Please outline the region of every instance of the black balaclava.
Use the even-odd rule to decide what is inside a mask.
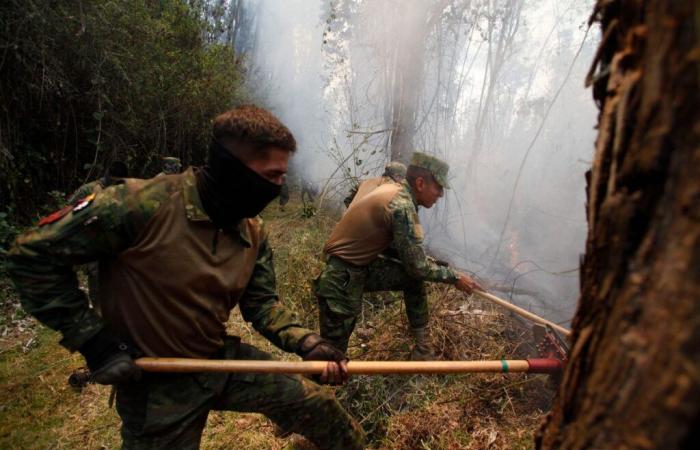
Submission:
[[[221,228],[230,228],[236,226],[241,219],[256,217],[265,207],[269,203],[280,194],[281,186],[266,179],[251,169],[244,163],[234,156],[215,139],[212,139],[209,149],[207,164],[196,174],[197,180],[197,189],[205,211],[215,224]]]

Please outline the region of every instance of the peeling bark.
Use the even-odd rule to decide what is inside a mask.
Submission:
[[[595,98],[601,107],[595,159],[588,180],[588,237],[581,269],[581,299],[573,322],[572,351],[555,406],[539,433],[536,444],[538,449],[665,449],[698,448],[700,438],[700,360],[700,114],[699,29],[700,1],[598,0],[594,17],[602,24],[603,39],[594,67],[596,75],[590,78]]]

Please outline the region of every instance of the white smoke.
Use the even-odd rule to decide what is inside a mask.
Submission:
[[[434,27],[421,42],[410,43],[423,63],[420,69],[421,91],[416,116],[421,125],[414,137],[414,146],[449,160],[452,186],[441,205],[420,213],[426,229],[426,243],[433,253],[498,285],[501,294],[555,321],[567,321],[573,314],[578,294],[577,270],[586,235],[584,174],[592,161],[596,108],[583,83],[599,34],[591,29],[584,43],[592,0],[560,2],[510,0],[459,2],[445,2],[442,11],[429,8],[438,3],[426,0],[336,0],[332,3],[315,0],[263,0],[256,3],[257,41],[253,84],[264,86],[266,102],[294,132],[300,147],[295,163],[296,171],[340,197],[349,186],[348,178],[376,176],[388,159],[387,146],[389,137],[386,99],[390,97],[393,81],[389,73],[396,58],[397,40],[419,36],[426,21],[443,22],[450,26]],[[495,71],[499,71],[489,98],[487,80]],[[498,33],[512,38],[496,46]]]

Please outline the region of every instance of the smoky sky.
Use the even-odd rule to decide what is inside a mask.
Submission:
[[[451,188],[435,208],[420,211],[429,251],[489,283],[492,291],[553,320],[566,323],[573,315],[578,297],[578,266],[586,239],[584,172],[590,167],[594,148],[596,108],[583,82],[599,38],[597,29],[586,30],[593,1],[535,1],[503,0],[456,2],[388,0],[358,1],[263,0],[255,3],[257,45],[251,58],[253,81],[265,103],[289,126],[299,141],[299,152],[294,158],[295,171],[324,190],[327,204],[337,204],[355,180],[379,175],[388,158],[391,102],[394,96],[397,63],[407,56],[421,63],[401,70],[417,70],[414,147],[449,161]]]

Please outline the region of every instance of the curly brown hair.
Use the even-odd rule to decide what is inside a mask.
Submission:
[[[222,113],[215,118],[213,128],[214,138],[222,145],[241,159],[248,160],[271,146],[275,146],[290,152],[296,152],[296,141],[289,129],[275,116],[271,112],[254,105],[244,105]]]

